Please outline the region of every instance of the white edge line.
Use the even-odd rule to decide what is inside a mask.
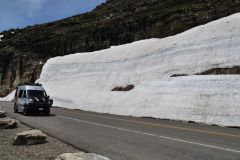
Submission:
[[[58,117],[67,119],[77,121],[84,123],[93,124],[91,125],[96,125],[109,128],[125,131],[135,133],[149,136],[156,137],[163,139],[167,139],[173,141],[177,141],[179,142],[191,144],[205,147],[212,148],[220,150],[228,151],[238,153],[240,153],[240,151],[238,150],[236,150],[225,148],[209,145],[195,142],[185,140],[174,138],[158,135],[153,134],[149,133],[143,132],[132,130],[122,128],[118,127],[111,126],[98,123],[86,121],[78,119],[62,116],[58,116]]]

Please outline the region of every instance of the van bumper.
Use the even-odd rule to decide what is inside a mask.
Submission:
[[[30,103],[26,105],[27,110],[31,112],[46,112],[50,111],[50,105],[48,104],[38,104]]]

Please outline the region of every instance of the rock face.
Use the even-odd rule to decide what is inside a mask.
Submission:
[[[103,157],[103,156],[91,153],[86,153],[83,152],[79,153],[65,153],[57,157],[55,160],[110,160],[109,158]]]
[[[0,91],[0,97],[5,95],[20,82],[34,82],[38,77],[44,64],[49,57],[60,56],[74,53],[98,50],[106,48],[113,45],[118,45],[149,38],[161,38],[179,33],[191,28],[208,22],[216,19],[221,18],[240,11],[240,0],[177,0],[107,0],[107,2],[99,6],[91,12],[71,17],[60,21],[27,27],[23,29],[16,29],[2,32],[0,35],[3,35],[0,44],[0,66],[3,70],[1,74]]]
[[[0,120],[0,129],[12,129],[17,127],[17,123],[16,120],[10,119],[3,119],[5,120]]]
[[[6,112],[0,109],[0,118],[2,118],[6,117]]]
[[[32,145],[44,143],[46,142],[46,137],[47,137],[42,131],[38,130],[28,130],[30,131],[21,132],[23,133],[18,133],[14,138],[14,143],[12,144],[17,145]]]

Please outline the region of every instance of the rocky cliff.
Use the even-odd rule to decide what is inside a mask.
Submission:
[[[2,36],[0,44],[0,87],[0,96],[4,96],[15,86],[19,83],[24,82],[34,82],[39,75],[42,67],[48,58],[58,56],[80,52],[85,52],[103,49],[113,45],[118,45],[148,38],[161,38],[179,33],[191,28],[208,22],[240,11],[240,0],[151,0],[107,0],[107,2],[97,7],[93,11],[58,21],[40,25],[30,26],[23,29],[13,29],[0,33]]]

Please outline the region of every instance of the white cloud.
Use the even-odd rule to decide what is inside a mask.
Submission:
[[[40,11],[43,6],[47,1],[48,0],[20,0],[20,4],[26,6],[24,7],[26,10],[26,12],[28,16],[32,18],[33,17]]]

